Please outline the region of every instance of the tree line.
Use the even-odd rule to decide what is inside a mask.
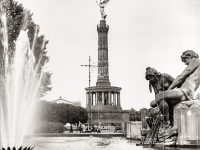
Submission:
[[[88,119],[87,111],[86,109],[79,106],[75,106],[70,104],[66,104],[60,103],[62,104],[48,102],[46,101],[40,101],[38,106],[39,106],[37,113],[38,115],[35,116],[39,116],[41,117],[37,119],[48,122],[58,122],[64,124],[69,123],[74,124],[78,124],[80,120],[81,123],[86,123]]]
[[[141,117],[142,113],[147,111],[149,109],[143,108],[138,111],[136,111],[136,110],[132,108],[129,113],[129,121],[141,121]]]

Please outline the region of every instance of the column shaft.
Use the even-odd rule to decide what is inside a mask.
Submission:
[[[117,99],[117,106],[119,106],[119,96],[118,92],[116,93]]]
[[[118,94],[119,102],[119,106],[121,106],[120,97],[120,91]]]
[[[108,105],[112,104],[111,103],[110,91],[109,93],[108,91]]]
[[[116,93],[113,93],[114,105],[116,105]]]
[[[93,104],[93,93],[91,93],[91,107]]]
[[[98,104],[98,93],[96,91],[95,95],[96,107]]]
[[[86,93],[86,108],[88,105],[88,93]]]
[[[102,103],[104,106],[104,92],[102,92]]]

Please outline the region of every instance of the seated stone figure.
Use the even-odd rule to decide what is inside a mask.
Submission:
[[[174,106],[182,101],[192,100],[194,95],[194,93],[199,86],[200,82],[200,62],[198,54],[197,54],[192,50],[186,50],[181,56],[182,62],[184,62],[187,66],[184,70],[173,82],[167,90],[156,94],[156,98],[153,104],[151,105],[154,106],[159,105],[161,112],[165,117],[165,121],[169,124],[169,116],[170,108],[173,108]]]
[[[157,94],[163,91],[167,90],[172,83],[174,79],[173,77],[166,73],[161,73],[156,70],[156,69],[149,67],[147,67],[146,70],[145,77],[147,81],[148,79],[149,83],[149,89],[151,93],[152,91],[152,87],[153,89],[155,94]],[[148,117],[152,118],[149,120],[149,119],[146,120],[150,128],[151,128],[152,124],[151,126],[152,121],[153,123],[152,119],[153,118],[160,113],[160,111],[158,107],[156,107],[155,101],[153,101],[149,104],[154,108],[149,109],[148,116]]]
[[[151,105],[154,107],[144,112],[141,113],[144,115],[140,116],[143,118],[142,125],[144,127],[141,131],[142,138],[141,143],[143,145],[147,145],[151,143],[150,141],[153,141],[156,137],[154,133],[158,131],[156,128],[159,128],[160,121],[156,123],[156,121],[161,114],[159,108],[160,107],[155,107],[158,105]],[[146,70],[145,77],[149,82],[149,89],[151,93],[153,88],[154,93],[157,94],[163,91],[167,90],[172,83],[174,79],[173,77],[168,74],[159,72],[155,69],[150,67],[147,67]],[[145,129],[146,127],[146,122],[147,124],[147,126],[151,129]],[[155,103],[155,101],[150,102],[153,103]],[[144,118],[145,116],[145,120]]]
[[[145,77],[147,81],[148,79],[149,83],[149,89],[151,93],[152,91],[152,87],[153,89],[155,94],[158,94],[159,92],[167,90],[172,83],[174,79],[173,77],[168,74],[164,73],[161,73],[156,70],[156,69],[149,67],[147,67],[146,70]]]

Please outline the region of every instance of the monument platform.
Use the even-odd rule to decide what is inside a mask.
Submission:
[[[124,137],[124,134],[122,133],[42,133],[38,134],[30,135],[32,137],[86,137],[90,136],[99,137]]]

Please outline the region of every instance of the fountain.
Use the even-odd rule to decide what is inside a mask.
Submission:
[[[33,147],[27,147],[23,148],[21,146],[18,150],[29,150],[33,150]],[[3,148],[1,149],[3,150],[17,150],[16,148],[17,147],[13,147],[12,149],[9,147],[7,149]]]
[[[30,150],[34,148],[29,146],[22,147],[24,139],[27,133],[30,133],[30,125],[32,128],[31,120],[33,113],[32,113],[35,109],[36,104],[36,100],[38,97],[41,83],[41,79],[43,74],[42,72],[38,73],[38,69],[41,58],[36,64],[33,50],[35,41],[30,47],[30,42],[28,36],[28,31],[24,26],[19,35],[15,43],[16,48],[15,49],[14,55],[10,55],[8,37],[7,23],[7,19],[6,12],[4,8],[1,0],[0,1],[0,150]],[[35,33],[34,39],[38,36]],[[37,28],[35,31],[37,32]]]

